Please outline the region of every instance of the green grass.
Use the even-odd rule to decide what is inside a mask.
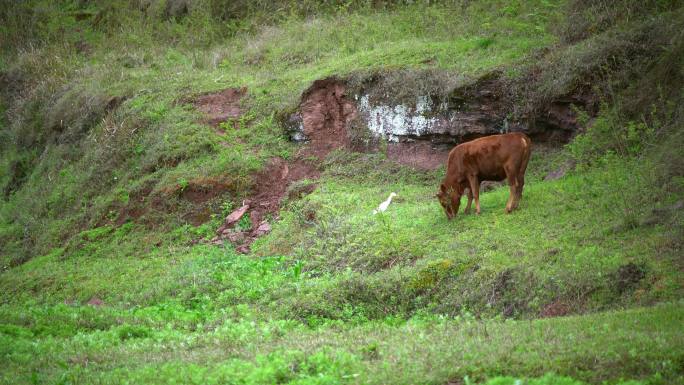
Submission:
[[[425,309],[451,315],[473,308],[478,314],[535,317],[550,303],[560,301],[580,312],[638,303],[645,304],[678,298],[682,293],[676,252],[663,252],[673,236],[660,227],[625,226],[632,213],[622,211],[630,206],[630,195],[617,193],[629,185],[627,177],[636,169],[633,163],[612,163],[603,168],[549,182],[540,181],[535,167],[545,162],[533,159],[520,210],[508,216],[503,211],[509,192],[506,186],[482,195],[480,216],[459,214],[452,222],[447,220],[434,196],[439,176],[413,173],[374,156],[341,157],[327,171],[315,192],[287,208],[272,234],[256,243],[256,252],[263,255],[278,254],[292,255],[313,278],[309,283],[276,294],[276,307],[290,316],[348,318],[346,308],[351,308],[352,315],[373,318],[396,314],[410,315]],[[621,286],[620,270],[630,263],[644,270],[648,278],[627,288]],[[374,217],[371,212],[393,190],[399,196],[384,214]],[[376,173],[364,174],[363,167],[375,168]],[[315,212],[315,222],[307,220],[311,212]]]
[[[642,39],[644,30],[656,37],[679,30],[681,10],[666,1],[646,6],[643,20],[633,17],[610,29],[599,16],[567,31],[574,3],[549,1],[479,2],[374,6],[336,5],[324,12],[258,13],[242,20],[220,20],[210,11],[217,1],[198,1],[185,19],[162,21],[163,3],[154,1],[146,16],[126,1],[86,3],[35,0],[22,6],[2,8],[0,74],[10,87],[0,89],[0,187],[13,186],[0,203],[0,383],[147,383],[448,384],[660,384],[683,383],[681,214],[667,212],[682,192],[680,136],[675,135],[681,89],[660,88],[681,62],[677,44]],[[527,82],[538,100],[560,95],[615,56],[638,72],[641,59],[670,50],[633,88],[651,82],[653,110],[638,116],[617,93],[590,128],[563,149],[535,145],[520,211],[504,215],[507,186],[482,194],[482,214],[447,220],[434,196],[444,171],[421,172],[394,164],[381,155],[335,151],[326,158],[314,193],[286,203],[270,234],[256,241],[249,255],[237,254],[231,245],[212,246],[195,241],[210,238],[222,219],[248,195],[255,175],[272,157],[293,158],[298,146],[288,142],[278,119],[296,108],[301,94],[315,80],[333,75],[348,77],[352,88],[376,73],[386,74],[394,97],[467,83],[492,71],[503,71],[510,81]],[[190,100],[202,93],[243,86],[248,89],[237,128],[223,127],[225,135],[204,124]],[[225,192],[198,205],[183,198],[184,190],[219,184]],[[576,160],[580,163],[559,180],[543,181],[544,175]],[[124,224],[116,222],[122,209],[154,207]],[[370,212],[393,191],[399,194],[386,213],[374,217]],[[205,209],[210,219],[202,226],[192,226],[188,218]],[[113,97],[122,97],[114,112],[107,109]],[[538,319],[555,311],[571,317]],[[78,20],[78,11],[102,15]],[[513,95],[533,104],[531,95]],[[631,2],[623,8],[636,12]]]
[[[198,321],[191,311],[172,306],[159,306],[125,311],[61,305],[50,307],[33,306],[20,310],[2,306],[3,324],[0,335],[3,340],[3,382],[19,383],[63,381],[77,383],[170,383],[239,383],[243,384],[290,383],[384,383],[391,377],[393,383],[444,383],[448,380],[480,382],[497,376],[540,377],[547,373],[548,383],[558,383],[563,375],[593,383],[605,380],[616,384],[620,378],[638,378],[649,384],[674,383],[682,380],[680,367],[683,354],[680,326],[684,316],[681,304],[673,303],[654,307],[576,317],[529,321],[479,321],[467,316],[452,319],[432,316],[413,318],[407,321],[391,319],[354,326],[331,324],[312,329],[291,320],[249,321],[250,314],[227,308],[215,319],[188,329],[182,325],[164,324],[164,319],[187,319],[186,324]]]
[[[56,381],[118,383],[122,382],[245,383],[382,383],[391,377],[393,383],[444,383],[448,380],[508,381],[497,377],[542,378],[557,384],[563,376],[591,383],[637,378],[652,384],[680,382],[682,303],[548,320],[535,320],[543,306],[560,299],[573,313],[620,308],[681,298],[681,277],[676,271],[676,255],[664,253],[652,258],[667,242],[666,235],[657,228],[624,229],[612,226],[620,220],[605,191],[618,186],[597,182],[597,175],[619,175],[633,169],[630,164],[614,164],[551,182],[542,182],[540,170],[557,153],[539,152],[543,159],[533,158],[521,210],[509,215],[502,213],[508,190],[504,187],[482,195],[482,216],[459,216],[449,223],[432,195],[439,172],[424,174],[387,162],[382,156],[337,153],[329,158],[323,179],[314,193],[290,204],[270,235],[258,241],[256,252],[264,257],[236,255],[231,248],[183,244],[192,238],[189,227],[151,239],[135,240],[147,234],[131,224],[118,229],[103,227],[81,233],[72,253],[60,249],[14,268],[0,280],[5,304],[0,307],[1,332],[5,342],[4,365],[12,375],[5,382]],[[646,278],[620,291],[615,272],[629,262],[645,267]],[[371,210],[391,190],[400,194],[383,217],[372,217]],[[314,223],[302,222],[296,216],[314,207],[318,216]],[[136,244],[157,245],[128,258]],[[103,308],[83,305],[94,296],[104,301]],[[511,316],[530,320],[504,320]]]

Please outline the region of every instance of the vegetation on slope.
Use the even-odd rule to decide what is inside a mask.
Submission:
[[[522,2],[441,2],[430,4],[330,2],[34,1],[0,7],[2,41],[0,61],[0,272],[0,362],[3,382],[272,383],[514,383],[510,375],[537,383],[618,382],[627,378],[655,384],[682,381],[682,225],[684,88],[683,8],[676,1]],[[287,203],[271,234],[255,243],[252,256],[237,255],[230,244],[218,247],[195,243],[211,236],[223,217],[249,194],[256,173],[273,157],[291,158],[297,147],[286,139],[278,117],[296,107],[301,93],[315,80],[335,74],[356,83],[373,74],[397,71],[416,74],[411,87],[419,86],[423,73],[437,74],[445,83],[468,81],[495,70],[504,72],[521,102],[520,116],[532,113],[546,101],[587,86],[603,101],[597,117],[579,111],[587,128],[564,148],[535,147],[521,210],[509,216],[503,214],[506,186],[482,194],[483,214],[447,222],[432,194],[444,170],[426,173],[390,163],[383,154],[332,153],[321,166],[323,173],[313,194]],[[199,94],[245,85],[249,96],[241,101],[242,117],[217,130],[206,124],[192,102]],[[121,212],[142,199],[154,207],[140,218],[120,222]],[[385,214],[374,217],[369,213],[392,190],[400,195]],[[219,192],[204,202],[189,201],[184,192],[219,187]],[[566,169],[560,180],[543,181],[547,172]],[[192,225],[197,212],[213,214],[203,225]],[[567,314],[584,315],[540,321],[534,318]]]
[[[7,95],[13,100],[9,110],[2,166],[4,192],[10,203],[4,206],[4,218],[13,223],[2,238],[11,240],[3,253],[14,257],[2,264],[8,266],[46,252],[77,231],[92,228],[106,218],[111,207],[146,188],[172,202],[185,181],[202,185],[205,179],[219,179],[228,186],[229,199],[238,202],[250,186],[249,177],[274,155],[287,157],[293,147],[285,142],[273,114],[295,106],[301,93],[314,80],[326,76],[396,66],[428,66],[432,62],[472,76],[521,57],[535,47],[548,44],[553,38],[540,27],[557,8],[549,5],[530,15],[524,5],[509,12],[489,12],[475,5],[465,13],[440,6],[413,6],[393,12],[372,9],[367,12],[325,14],[304,23],[296,14],[278,24],[221,38],[222,23],[215,22],[202,6],[180,22],[161,22],[142,12],[124,12],[130,7],[126,1],[92,11],[115,25],[95,23],[97,16],[78,21],[75,11],[47,2],[39,2],[43,7],[34,7],[48,26],[56,24],[55,30],[44,31],[46,41],[63,39],[69,44],[48,44],[16,55],[3,79],[18,92]],[[198,123],[202,119],[187,100],[197,94],[233,86],[246,86],[251,94],[244,107],[251,134],[240,141],[224,140],[209,127]],[[488,30],[480,24],[496,17],[497,29]],[[114,98],[124,99],[117,108],[108,113],[107,107]],[[61,189],[47,189],[45,179]],[[501,33],[503,38],[496,40],[488,36]],[[72,21],[72,25],[60,21],[62,17]]]

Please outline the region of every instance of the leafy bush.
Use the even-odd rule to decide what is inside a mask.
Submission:
[[[586,118],[581,118],[588,126],[585,132],[577,135],[569,147],[574,158],[580,163],[587,164],[598,159],[606,154],[615,154],[622,157],[633,157],[643,154],[647,147],[653,143],[656,137],[656,132],[660,130],[659,123],[650,119],[638,121],[626,121],[620,118],[620,108],[616,106],[610,107],[604,106],[603,111],[591,124]],[[654,111],[651,116],[656,116]]]

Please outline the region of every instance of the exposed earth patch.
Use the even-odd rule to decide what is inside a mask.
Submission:
[[[272,158],[267,167],[256,175],[252,193],[243,206],[229,215],[211,242],[218,243],[227,240],[236,245],[238,251],[247,253],[254,239],[269,232],[268,216],[275,218],[290,186],[295,182],[305,179],[316,180],[320,175],[320,164],[330,152],[336,149],[349,147],[350,143],[347,128],[356,115],[354,104],[346,97],[344,83],[336,79],[332,78],[314,82],[312,86],[303,93],[300,104],[300,124],[308,140],[299,149],[291,160]],[[215,106],[210,103],[226,103],[226,98],[206,95],[201,111],[237,111],[228,107]],[[240,217],[248,213],[252,227],[247,230],[239,230],[235,228],[236,221],[230,216],[241,212]],[[300,193],[310,193],[316,186],[311,186]],[[223,91],[223,95],[237,95],[233,92]]]
[[[220,124],[230,119],[238,118],[242,113],[240,105],[241,98],[247,94],[247,87],[240,88],[229,88],[219,92],[206,94],[199,96],[194,103],[197,109],[205,114],[206,119],[206,123],[213,126],[218,129]]]

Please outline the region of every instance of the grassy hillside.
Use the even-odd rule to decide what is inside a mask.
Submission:
[[[7,85],[18,89],[11,95],[3,153],[3,184],[8,197],[20,184],[26,193],[14,195],[10,205],[5,208],[15,225],[4,238],[25,240],[10,246],[6,253],[25,260],[35,253],[45,253],[66,237],[62,230],[84,230],[96,225],[113,205],[149,185],[166,200],[173,199],[181,180],[202,186],[208,180],[220,180],[236,202],[249,187],[249,177],[273,156],[289,157],[294,147],[285,142],[273,114],[296,107],[301,93],[314,79],[375,69],[430,66],[451,68],[462,76],[475,76],[503,64],[513,62],[535,48],[554,40],[542,27],[558,6],[541,6],[538,12],[527,14],[523,5],[507,13],[487,13],[486,7],[454,8],[416,6],[389,11],[370,9],[366,12],[324,14],[304,22],[296,14],[278,24],[224,37],[215,35],[225,27],[204,15],[202,6],[180,23],[158,21],[138,12],[126,12],[127,2],[90,11],[96,15],[79,22],[66,5],[61,8],[48,1],[31,11],[48,19],[47,25],[57,24],[56,31],[46,31],[48,39],[67,39],[67,44],[47,44],[18,55],[12,67],[5,61]],[[250,97],[244,103],[243,122],[251,128],[242,138],[223,138],[211,128],[198,122],[202,120],[188,100],[199,94],[234,86],[248,88]],[[44,178],[62,187],[59,192],[45,190]],[[113,27],[94,23],[97,17],[117,23]],[[113,99],[123,102],[109,114],[108,107]],[[22,235],[22,227],[30,228],[29,236]],[[497,18],[496,30],[487,20]],[[500,40],[490,36],[501,34]]]
[[[35,1],[0,6],[0,316],[0,381],[4,383],[163,383],[308,384],[375,383],[486,384],[684,383],[683,277],[684,115],[684,9],[678,1],[363,2],[99,1]],[[537,115],[545,103],[581,89],[592,91],[600,111],[577,111],[582,128],[569,144],[535,143],[520,211],[505,216],[506,185],[482,194],[482,215],[461,215],[448,222],[434,195],[445,170],[421,171],[394,163],[382,151],[359,153],[341,148],[314,162],[321,178],[301,181],[290,189],[315,184],[312,194],[285,199],[281,212],[268,214],[274,230],[255,241],[248,255],[239,254],[231,243],[208,244],[224,217],[251,195],[257,176],[273,158],[294,159],[300,146],[288,140],[282,120],[299,105],[301,94],[316,80],[335,75],[353,87],[372,77],[399,73],[407,80],[390,82],[396,95],[469,83],[494,72],[500,73],[520,117]],[[237,117],[214,128],[195,105],[199,96],[228,88],[246,89]],[[384,214],[373,216],[370,212],[393,191],[399,195]],[[565,175],[552,181],[544,176],[560,169]]]

